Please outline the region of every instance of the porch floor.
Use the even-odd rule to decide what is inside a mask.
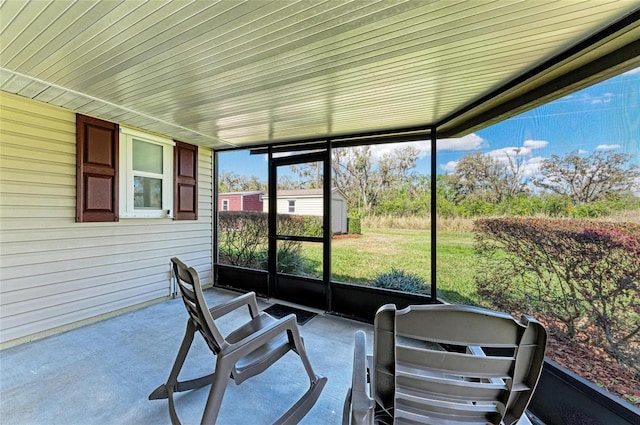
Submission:
[[[149,401],[147,397],[159,385],[166,381],[185,330],[186,312],[181,300],[176,298],[63,333],[0,351],[0,423],[17,425],[128,424],[170,424],[166,399]],[[328,382],[317,403],[301,423],[324,425],[341,423],[343,401],[350,383],[354,332],[359,329],[367,330],[370,353],[372,340],[370,325],[329,315],[319,314],[301,327],[309,357],[317,374],[328,377]],[[290,353],[266,372],[238,386],[229,381],[217,424],[271,424],[302,395],[309,382],[296,354]],[[205,387],[176,395],[177,412],[183,424],[199,424],[209,389]],[[214,358],[199,335],[194,342],[180,378],[196,377],[212,372],[214,364]],[[239,294],[215,288],[204,290],[210,307],[223,302]],[[234,328],[248,313],[245,308],[222,319],[223,331]],[[268,307],[272,300],[258,299],[260,309]]]

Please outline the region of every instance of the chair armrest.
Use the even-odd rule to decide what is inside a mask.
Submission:
[[[239,296],[221,305],[213,307],[209,310],[213,319],[217,319],[243,306],[248,305],[250,314],[252,318],[256,317],[259,312],[257,304],[255,292],[249,292]]]
[[[275,320],[267,325],[248,336],[236,342],[230,344],[218,354],[219,357],[224,356],[233,356],[236,360],[250,353],[257,348],[272,340],[279,335],[287,332],[291,333],[293,338],[297,338],[302,341],[300,336],[295,314],[290,314],[282,318]]]
[[[357,331],[355,335],[354,344],[354,354],[352,378],[352,385],[348,396],[351,406],[349,414],[350,418],[351,425],[369,425],[374,423],[374,413],[375,403],[368,393],[368,384],[367,380],[368,372],[366,350],[366,334],[362,331]]]

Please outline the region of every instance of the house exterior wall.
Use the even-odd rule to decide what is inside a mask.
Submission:
[[[300,215],[323,216],[323,204],[322,197],[298,197],[292,196],[290,197],[286,197],[278,198],[277,203],[277,212],[280,214],[289,214],[289,200],[295,201],[295,212],[292,214]]]
[[[223,203],[225,200],[228,201],[228,207],[227,211],[241,211],[242,205],[242,196],[238,194],[231,194],[227,195],[218,195],[218,210],[223,212]]]
[[[26,340],[85,322],[102,315],[109,314],[169,296],[170,292],[170,257],[177,256],[197,269],[204,284],[212,282],[212,151],[199,148],[198,172],[199,217],[197,221],[174,221],[170,219],[125,219],[110,223],[75,223],[76,189],[76,129],[74,112],[0,91],[0,342],[4,346],[20,340]]]
[[[262,193],[224,193],[218,195],[218,210],[223,212],[223,201],[228,200],[228,211],[263,211]]]
[[[262,194],[258,193],[253,194],[245,195],[243,201],[243,206],[242,211],[256,211],[263,212],[263,207]]]
[[[278,197],[277,202],[277,210],[279,214],[292,214],[301,215],[322,216],[324,210],[322,194],[312,195],[307,195],[283,194]],[[342,195],[336,192],[332,192],[332,233],[347,233],[347,212],[346,201]],[[268,197],[264,196],[263,211],[268,213]],[[289,213],[289,201],[295,201],[295,212]]]

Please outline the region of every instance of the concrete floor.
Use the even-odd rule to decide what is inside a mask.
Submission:
[[[170,424],[166,399],[149,401],[148,396],[156,387],[166,381],[183,336],[186,323],[186,312],[180,299],[173,299],[54,336],[0,351],[0,424],[13,425]],[[371,346],[371,326],[329,315],[319,314],[300,328],[310,359],[317,374],[328,377],[328,382],[317,403],[301,423],[309,425],[341,424],[343,400],[350,384],[354,332],[359,329],[366,329]],[[229,380],[217,424],[270,424],[289,408],[307,389],[308,381],[300,360],[295,354],[289,353],[266,372],[238,386]],[[199,424],[209,389],[205,387],[176,395],[177,412],[183,424]],[[182,379],[200,376],[213,371],[214,358],[198,335],[183,369]],[[228,291],[208,288],[205,292],[210,307],[238,295]],[[231,329],[247,316],[243,309],[224,318],[222,324],[223,331]],[[259,299],[260,308],[266,308],[271,303]]]

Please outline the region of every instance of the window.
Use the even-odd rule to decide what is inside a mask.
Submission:
[[[127,218],[171,218],[173,205],[173,153],[174,141],[128,128],[121,127],[120,148],[120,217]]]
[[[117,124],[76,113],[76,148],[77,152],[76,222],[96,222],[119,221],[119,217],[172,218],[176,220],[198,220],[198,146],[184,143],[126,128],[120,128]]]
[[[295,200],[289,200],[288,203],[288,212],[291,213],[295,213]]]
[[[222,211],[229,211],[229,200],[227,199],[223,199],[222,202]]]

